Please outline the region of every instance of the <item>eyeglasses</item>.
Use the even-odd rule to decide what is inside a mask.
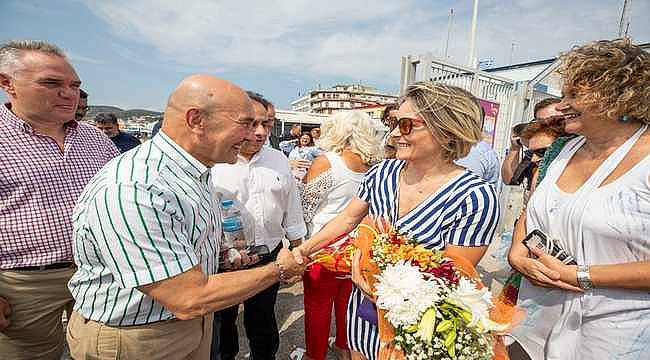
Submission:
[[[533,149],[535,150],[530,149],[526,151],[526,155],[527,155],[532,158],[533,155],[535,155],[541,158],[543,158],[548,148],[549,147],[544,147],[546,148]]]
[[[409,135],[413,128],[420,128],[424,127],[424,120],[420,118],[403,117],[398,119],[396,123],[401,135]],[[413,125],[416,124],[416,126]]]

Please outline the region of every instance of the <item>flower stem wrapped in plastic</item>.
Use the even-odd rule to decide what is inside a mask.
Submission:
[[[322,249],[311,255],[311,261],[308,265],[319,264],[329,271],[346,274],[350,274],[351,270],[351,262],[352,256],[356,248],[353,243],[354,238],[347,234],[343,234],[335,239]]]

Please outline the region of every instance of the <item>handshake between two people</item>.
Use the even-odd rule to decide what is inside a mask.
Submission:
[[[278,254],[276,261],[276,265],[279,267],[280,273],[280,280],[287,283],[292,284],[301,280],[304,273],[309,262],[309,258],[302,256],[297,258],[295,255],[297,248],[294,248],[293,252],[283,247]]]
[[[292,284],[300,280],[309,262],[309,259],[298,254],[301,252],[291,251],[286,248],[282,248],[278,253],[274,263],[278,267],[280,281]],[[253,267],[272,254],[267,253],[263,255],[252,253],[246,250],[240,250],[230,249],[233,251],[238,251],[238,255],[227,256],[221,265],[224,270],[229,271],[238,270]]]

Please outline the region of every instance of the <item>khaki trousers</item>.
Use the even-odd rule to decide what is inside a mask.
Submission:
[[[210,354],[213,314],[187,321],[173,320],[163,321],[145,325],[124,327],[114,327],[83,318],[79,313],[73,311],[67,330],[67,338],[71,356],[74,360],[87,359],[107,360],[112,359],[146,359],[150,360],[163,359],[178,359],[209,360]]]
[[[62,312],[74,302],[67,287],[67,283],[76,269],[54,269],[38,271],[0,271],[0,295],[8,300],[12,308],[12,312],[9,318],[11,322],[8,328],[0,332],[0,358],[9,360],[28,359],[60,359],[64,346],[64,335],[62,321]]]

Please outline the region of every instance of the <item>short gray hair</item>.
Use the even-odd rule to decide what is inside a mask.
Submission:
[[[64,52],[58,47],[45,41],[33,40],[13,40],[0,44],[0,73],[3,74],[12,75],[23,67],[22,58],[25,52],[30,51],[35,51],[64,58],[65,58]]]
[[[344,149],[348,149],[360,156],[364,164],[368,165],[372,165],[382,160],[383,152],[381,145],[381,139],[378,130],[382,127],[378,120],[372,119],[364,112],[357,110],[351,111],[341,111],[336,113],[324,120],[320,127],[321,131],[321,137],[316,141],[316,145],[326,151],[333,151],[340,154]]]

